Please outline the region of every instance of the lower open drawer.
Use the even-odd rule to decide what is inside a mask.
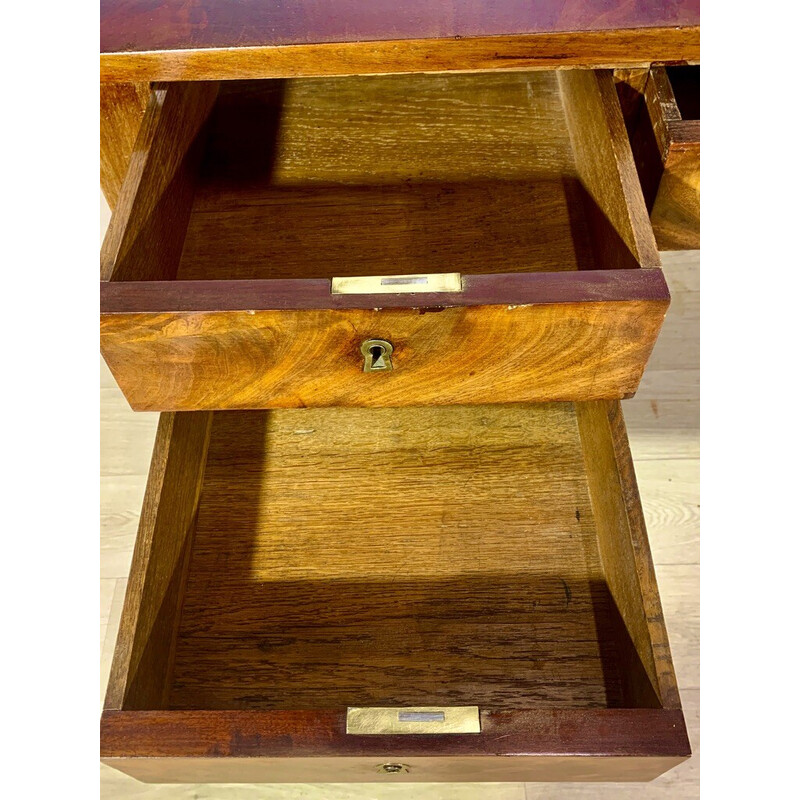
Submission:
[[[102,723],[103,761],[147,782],[650,780],[686,758],[690,752],[621,411],[616,400],[583,403],[368,409],[351,408],[169,413],[161,417]],[[369,732],[347,732],[356,708],[385,708]],[[463,712],[476,732],[434,732]]]

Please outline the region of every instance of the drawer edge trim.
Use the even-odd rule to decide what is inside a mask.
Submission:
[[[499,712],[481,711],[481,734],[459,734],[450,736],[393,734],[383,736],[346,734],[346,711],[104,711],[101,721],[101,758],[198,758],[342,756],[385,755],[388,751],[397,757],[423,756],[434,751],[437,755],[657,757],[689,757],[691,750],[681,709],[587,709],[583,710],[523,710]]]
[[[657,268],[627,270],[603,270],[547,273],[520,273],[464,276],[462,293],[448,293],[332,295],[330,279],[306,279],[100,282],[100,314],[327,309],[360,309],[511,305],[547,305],[567,303],[648,300],[669,300],[669,292],[662,271]]]

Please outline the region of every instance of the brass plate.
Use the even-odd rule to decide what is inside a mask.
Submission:
[[[382,707],[348,708],[346,732],[350,734],[372,735],[377,734],[447,734],[480,733],[480,724],[479,709],[476,705],[466,707],[408,707],[396,708]]]
[[[462,292],[462,282],[460,273],[435,273],[428,274],[373,276],[335,277],[331,279],[331,288],[332,294],[393,294],[443,292]]]

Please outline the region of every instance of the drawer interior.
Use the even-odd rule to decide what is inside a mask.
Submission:
[[[329,278],[335,276],[457,272],[467,275],[609,269],[659,265],[609,74],[577,70],[443,75],[398,75],[157,85],[137,145],[134,163],[103,258],[106,280],[203,280],[289,278]],[[147,152],[152,154],[157,175],[148,176]]]
[[[700,245],[700,66],[685,65],[668,67],[654,66],[649,70],[639,103],[631,102],[629,119],[631,132],[631,147],[657,244],[661,250],[697,249]],[[620,84],[622,93],[630,93],[630,86],[626,88],[624,76]]]
[[[682,120],[700,120],[700,65],[695,65],[665,67],[666,71],[678,111]]]
[[[117,652],[108,696],[121,709],[214,710],[343,709],[349,706],[477,705],[492,710],[662,707],[677,698],[654,581],[650,586],[637,559],[647,558],[646,538],[634,546],[638,498],[623,489],[627,444],[609,423],[608,410],[619,405],[600,403],[365,409],[349,408],[164,414],[154,464],[159,464],[158,506],[142,511],[152,533],[140,534],[134,561],[146,575],[140,587],[133,580]]]

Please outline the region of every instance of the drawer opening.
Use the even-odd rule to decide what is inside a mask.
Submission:
[[[447,272],[469,275],[627,268],[660,264],[638,190],[610,74],[578,71],[372,76],[157,85],[136,147],[140,157],[159,161],[159,175],[128,176],[129,205],[122,198],[116,216],[130,216],[129,247],[109,248],[104,259],[104,276],[111,280],[247,280]],[[164,237],[170,242],[154,250],[153,240]]]
[[[157,451],[163,481],[158,509],[142,512],[155,525],[152,534],[140,535],[133,563],[149,563],[142,584],[132,580],[106,704],[125,710],[342,710],[350,706],[480,706],[481,711],[679,707],[655,586],[639,561],[650,556],[639,538],[635,496],[618,403],[599,403],[383,409],[319,409],[162,415]]]
[[[671,67],[655,66],[649,70],[638,110],[631,109],[631,146],[644,197],[659,249],[664,250],[697,249],[700,245],[700,67],[688,65]]]
[[[687,65],[666,67],[666,71],[680,116],[681,120],[700,120],[700,65]]]

